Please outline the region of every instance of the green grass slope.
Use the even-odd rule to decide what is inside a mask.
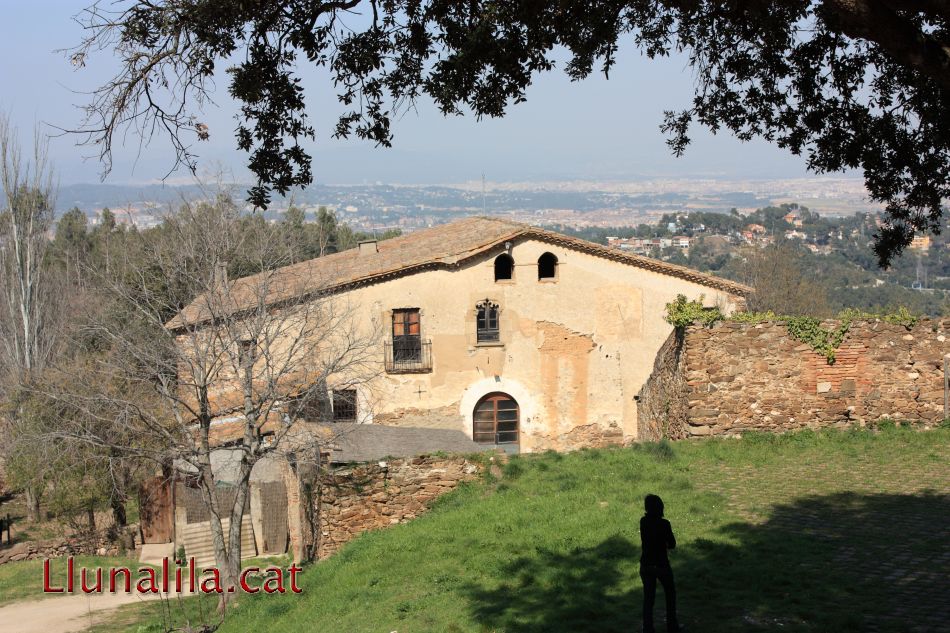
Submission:
[[[33,560],[12,562],[0,566],[0,607],[12,602],[48,598],[56,598],[61,594],[43,593],[43,571],[44,563],[42,559]],[[74,561],[73,583],[78,593],[80,585],[80,570],[84,567],[91,569],[99,567],[109,568],[119,566],[137,568],[138,564],[136,560],[121,557],[75,556]],[[57,558],[50,561],[50,580],[52,588],[64,588],[67,580],[67,571],[66,558]],[[90,583],[95,577],[89,575]]]
[[[554,633],[639,631],[641,587],[637,571],[639,552],[638,522],[645,493],[661,494],[680,545],[671,557],[679,591],[681,620],[693,631],[936,631],[950,619],[947,531],[950,508],[950,428],[921,433],[888,427],[880,432],[805,432],[778,437],[754,435],[740,440],[717,440],[523,456],[510,461],[501,480],[466,485],[438,502],[431,512],[411,523],[365,535],[303,574],[303,595],[245,597],[218,631],[398,633],[445,632]],[[662,597],[658,596],[658,628],[662,630]]]

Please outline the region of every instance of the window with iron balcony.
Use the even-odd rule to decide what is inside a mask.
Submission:
[[[417,373],[428,372],[432,370],[431,347],[431,342],[421,337],[421,322],[420,311],[417,307],[392,310],[392,340],[386,343],[385,356],[385,368],[388,373]]]

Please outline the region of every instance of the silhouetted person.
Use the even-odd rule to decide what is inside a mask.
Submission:
[[[654,633],[653,612],[656,594],[657,580],[663,585],[666,607],[667,630],[672,633],[680,630],[676,615],[674,578],[667,554],[668,549],[674,549],[676,545],[670,522],[663,517],[664,511],[663,502],[659,496],[651,494],[645,497],[645,514],[640,521],[640,528],[642,551],[640,562],[640,574],[643,584],[644,595],[643,612],[643,633]]]

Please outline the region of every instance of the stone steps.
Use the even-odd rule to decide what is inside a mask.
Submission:
[[[215,564],[214,552],[210,522],[203,522],[180,526],[176,537],[175,552],[183,544],[187,558],[195,558],[197,567],[207,567]],[[253,530],[250,516],[246,513],[242,519],[241,542],[242,559],[254,558],[257,554]],[[230,523],[229,519],[225,518],[221,520],[226,539]]]

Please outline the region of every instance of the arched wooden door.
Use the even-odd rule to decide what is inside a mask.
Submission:
[[[473,413],[473,441],[483,444],[517,445],[519,441],[519,407],[516,401],[506,393],[496,392],[487,395],[478,402]]]

